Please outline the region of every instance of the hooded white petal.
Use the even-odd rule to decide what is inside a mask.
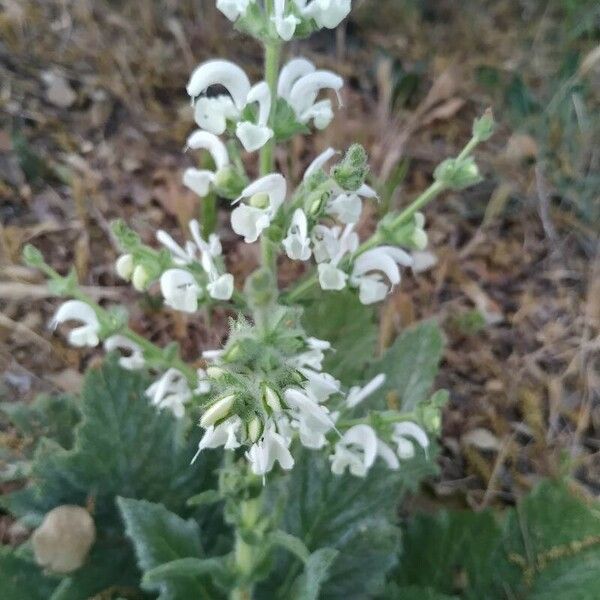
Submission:
[[[424,430],[415,423],[407,421],[395,424],[392,439],[398,445],[398,455],[402,458],[412,458],[414,451],[413,443],[408,438],[412,438],[426,451],[430,443],[428,437]]]
[[[287,63],[281,70],[278,81],[277,92],[278,96],[287,100],[289,100],[289,96],[293,86],[300,78],[315,71],[316,69],[313,63],[306,59],[302,58],[294,58]]]
[[[163,273],[160,279],[160,288],[167,306],[183,312],[192,313],[196,311],[198,306],[198,296],[201,291],[195,279],[191,273],[182,269],[169,269]]]
[[[303,179],[305,181],[315,173],[322,169],[329,160],[339,152],[334,149],[335,148],[329,147],[315,158],[306,170],[304,174]]]
[[[243,190],[240,198],[249,198],[256,194],[264,193],[268,195],[269,199],[269,211],[273,217],[284,201],[287,190],[287,184],[285,179],[280,173],[272,173],[260,178],[252,183]]]
[[[227,149],[224,143],[214,134],[207,131],[196,130],[188,137],[186,146],[193,150],[204,149],[208,150],[214,160],[217,171],[229,165],[230,161]]]
[[[324,372],[318,372],[311,369],[303,368],[299,368],[299,370],[307,379],[305,386],[314,396],[318,401],[323,402],[327,400],[331,395],[340,392],[341,383],[331,375]]]
[[[261,209],[243,204],[233,210],[231,216],[231,221],[232,229],[239,235],[243,236],[246,243],[252,243],[256,241],[264,229],[268,228],[270,224],[270,218],[268,212],[263,209]]]
[[[241,446],[238,437],[242,423],[239,417],[234,416],[216,426],[211,426],[206,429],[199,443],[198,450],[192,461],[192,464],[204,449],[214,449],[222,446],[226,449],[235,449]]]
[[[362,304],[369,305],[383,301],[389,292],[389,285],[383,282],[381,277],[377,275],[366,275],[360,278],[359,287],[359,299]]]
[[[300,260],[305,261],[309,259],[311,255],[310,240],[308,236],[308,228],[306,215],[302,209],[296,209],[293,215],[291,224],[287,236],[282,242],[288,257],[293,260]]]
[[[119,359],[119,365],[123,368],[129,370],[138,370],[144,367],[145,363],[143,352],[140,346],[128,338],[122,335],[114,335],[105,340],[104,345],[105,350],[108,352],[115,350],[125,351],[129,352],[129,356],[121,356]]]
[[[301,122],[305,122],[311,117],[306,117],[306,111],[314,104],[318,94],[323,89],[333,89],[339,96],[339,92],[343,86],[343,79],[331,71],[320,70],[308,74],[300,78],[293,86],[289,96],[289,102]],[[306,120],[302,121],[303,115]]]
[[[362,387],[356,386],[351,388],[348,393],[346,399],[346,406],[349,408],[353,408],[359,404],[365,399],[379,389],[385,382],[386,377],[383,373],[377,375]]]
[[[227,120],[231,120],[235,121],[239,119],[240,113],[229,96],[225,95],[220,95],[216,97],[209,97],[203,96],[197,99],[194,112],[194,118],[198,126],[207,131],[219,136],[225,132],[227,125]]]
[[[184,185],[199,196],[204,197],[209,193],[211,185],[214,182],[215,176],[214,172],[207,170],[202,170],[191,167],[185,170],[182,179]]]
[[[247,97],[251,87],[248,77],[242,69],[234,63],[224,60],[219,59],[208,61],[198,66],[193,72],[188,83],[187,88],[188,95],[193,99],[205,92],[212,85],[219,84],[226,88],[232,98],[234,105],[238,110],[242,110],[245,106]]]
[[[285,400],[288,406],[292,409],[294,417],[299,421],[303,423],[307,430],[321,434],[325,433],[334,427],[334,423],[326,407],[319,404],[316,399],[310,396],[304,391],[293,388],[289,388],[284,393]]]
[[[335,452],[330,458],[332,464],[331,468],[333,473],[340,476],[348,467],[351,474],[358,477],[365,477],[371,467],[375,461],[377,453],[378,440],[374,430],[369,425],[356,425],[345,432],[341,439],[335,446]]]
[[[86,346],[95,347],[99,342],[98,334],[100,327],[98,319],[94,311],[89,305],[84,302],[76,300],[69,300],[61,305],[50,322],[50,326],[53,330],[60,324],[71,320],[80,322],[84,324],[69,331],[68,340],[73,346],[80,347]]]

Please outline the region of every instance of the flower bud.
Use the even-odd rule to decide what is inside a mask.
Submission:
[[[128,281],[131,279],[134,269],[134,262],[132,254],[124,254],[117,259],[115,263],[115,269],[117,273],[123,280]]]
[[[278,394],[269,386],[265,384],[263,396],[263,401],[270,409],[274,413],[278,413],[282,411],[282,407],[281,400]]]
[[[63,505],[56,508],[47,513],[41,525],[34,532],[32,536],[32,542],[35,558],[39,565],[54,572],[64,574],[73,572],[82,566],[95,539],[96,533],[94,522],[90,515],[84,508],[77,506]]]
[[[24,262],[31,267],[38,268],[44,264],[44,259],[42,253],[34,246],[28,243],[24,248],[22,253]]]
[[[480,142],[486,141],[493,135],[495,128],[495,121],[491,109],[487,109],[482,117],[474,120],[472,132],[474,137]]]
[[[138,265],[133,269],[132,280],[132,285],[137,291],[141,292],[145,291],[150,280],[150,278],[146,270],[143,265]]]
[[[209,378],[214,379],[218,379],[222,377],[226,373],[225,370],[219,367],[214,366],[210,366],[206,369],[206,373]]]
[[[259,193],[255,194],[249,199],[249,204],[253,207],[262,209],[266,209],[269,205],[270,200],[268,194],[264,192]]]
[[[260,438],[262,434],[263,430],[263,424],[260,418],[255,415],[247,424],[247,434],[248,440],[252,443],[256,443]]]
[[[367,154],[363,147],[359,144],[353,144],[348,150],[343,160],[332,169],[331,175],[342,189],[348,191],[355,191],[359,189],[364,182],[369,171]]]
[[[455,190],[461,190],[471,186],[482,180],[477,165],[472,157],[468,157],[463,159],[448,159],[444,161],[435,169],[434,178],[448,188]]]
[[[207,428],[228,416],[232,408],[235,401],[235,395],[230,395],[216,401],[205,411],[200,420],[200,427]]]

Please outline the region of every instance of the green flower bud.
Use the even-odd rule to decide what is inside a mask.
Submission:
[[[321,213],[325,205],[331,196],[331,192],[318,191],[310,194],[307,198],[305,205],[306,209],[305,211],[309,216],[316,217]]]
[[[134,268],[131,280],[133,286],[137,291],[141,292],[145,291],[150,281],[150,277],[147,271],[143,265],[139,265]]]
[[[226,372],[223,368],[213,366],[209,366],[206,370],[206,373],[209,378],[214,379],[220,379],[224,374],[225,376]]]
[[[260,438],[264,429],[263,424],[261,420],[258,416],[254,416],[246,425],[247,435],[248,440],[252,443],[256,443]]]
[[[331,169],[331,175],[342,189],[349,191],[355,191],[359,189],[364,182],[369,171],[368,158],[365,149],[359,144],[353,144],[348,150],[343,160]]]
[[[221,420],[227,417],[230,413],[235,401],[235,395],[229,395],[216,401],[205,411],[200,420],[200,427],[207,428]]]
[[[493,134],[495,130],[495,121],[491,109],[487,109],[483,116],[474,120],[472,132],[474,137],[480,142],[487,141]]]
[[[444,161],[435,169],[434,176],[435,179],[449,189],[460,190],[467,188],[481,181],[482,179],[475,161],[471,156],[463,159],[448,159]]]
[[[249,201],[250,206],[262,209],[266,209],[269,205],[270,199],[267,193],[262,192],[253,195]]]
[[[263,403],[274,413],[278,413],[282,411],[283,407],[279,395],[269,386],[265,384],[263,395]]]
[[[124,254],[117,259],[115,263],[115,269],[117,273],[120,277],[126,281],[130,280],[132,276],[134,268],[134,259],[132,254]]]

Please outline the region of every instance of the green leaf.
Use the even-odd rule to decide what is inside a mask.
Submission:
[[[451,596],[438,592],[431,588],[420,587],[416,586],[400,587],[394,584],[390,584],[386,589],[385,593],[380,598],[380,600],[459,600],[458,596]]]
[[[407,411],[413,410],[416,406],[427,399],[437,373],[443,350],[443,335],[436,323],[432,321],[425,321],[405,331],[386,352],[380,360],[373,364],[370,370],[372,376],[381,373],[386,373],[386,381],[378,396],[385,397],[385,392],[393,392],[398,396],[402,410]]]
[[[589,600],[598,597],[600,574],[600,502],[589,505],[572,495],[565,484],[546,482],[540,486],[520,504],[517,510],[511,512],[506,524],[505,537],[506,552],[514,560],[516,554],[525,560],[529,571],[524,573],[523,587],[527,590],[529,600],[553,600],[557,598],[568,598],[572,600]]]
[[[327,352],[324,364],[324,370],[332,374],[346,384],[353,384],[362,381],[362,376],[368,364],[374,359],[377,336],[374,309],[361,304],[356,294],[348,290],[340,292],[330,292],[321,296],[307,307],[303,319],[304,326],[311,335],[331,342],[333,351]]]
[[[416,486],[422,477],[432,472],[432,466],[422,457],[405,463],[400,471],[391,471],[379,462],[364,479],[347,476],[332,476],[328,459],[313,452],[300,450],[293,471],[277,485],[273,484],[266,492],[272,495],[274,504],[285,493],[283,528],[287,533],[300,539],[311,553],[324,548],[339,550],[339,555],[332,565],[319,597],[325,600],[343,598],[362,600],[382,591],[386,574],[395,564],[398,533],[393,521],[395,507],[403,491]],[[263,598],[287,598],[295,577],[300,574],[303,564],[286,553],[280,553],[279,563],[264,590]]]
[[[199,576],[208,576],[219,580],[223,580],[227,577],[229,573],[225,565],[225,561],[223,557],[201,559],[199,558],[188,557],[179,559],[166,563],[160,565],[146,572],[143,578],[143,582],[148,588],[169,580],[183,578],[193,578]]]
[[[275,138],[278,143],[286,140],[297,134],[306,134],[310,132],[310,128],[304,124],[298,122],[295,113],[293,109],[284,98],[278,98],[276,102],[274,113],[274,123],[273,127]]]
[[[119,524],[114,500],[117,495],[159,501],[175,510],[183,508],[186,498],[211,486],[207,483],[212,474],[208,461],[214,461],[215,457],[203,456],[191,467],[190,460],[194,453],[193,445],[185,442],[181,425],[167,412],[157,412],[143,395],[148,383],[142,375],[123,370],[112,359],[106,361],[100,368],[87,371],[80,403],[82,420],[76,430],[74,446],[68,451],[49,439],[42,439],[36,450],[32,467],[32,482],[28,487],[0,499],[1,503],[15,514],[33,525],[37,524],[50,509],[63,504],[85,505],[90,500],[94,501],[96,521]]]
[[[192,520],[185,520],[168,510],[162,505],[140,500],[118,498],[117,502],[125,524],[127,534],[134,544],[139,567],[144,572],[152,571],[164,564],[181,559],[190,558],[200,559],[202,555],[200,540],[200,531],[197,523]],[[150,577],[143,578],[143,587],[148,590],[160,592],[160,600],[211,597],[208,593],[202,577],[196,575],[182,579],[180,571],[177,577],[172,577],[173,573],[163,567],[163,571],[154,572]]]
[[[403,535],[403,549],[400,559],[400,566],[394,579],[400,586],[409,585],[429,587],[445,594],[463,593],[465,598],[475,599],[501,597],[506,582],[515,580],[516,571],[509,563],[503,551],[501,529],[491,512],[476,513],[462,512],[442,512],[435,516],[418,516],[411,521]]]
[[[281,530],[279,530],[272,533],[270,537],[271,543],[287,550],[305,563],[310,559],[310,553],[302,540]]]
[[[311,554],[305,562],[304,571],[295,581],[292,587],[289,597],[292,600],[318,600],[322,584],[326,579],[331,566],[338,554],[338,551],[330,548],[323,548]]]
[[[440,593],[457,594],[467,600],[478,600],[482,598],[526,598],[530,600],[555,600],[562,597],[571,600],[592,600],[598,597],[598,582],[600,578],[600,502],[589,505],[574,496],[564,483],[545,482],[513,509],[508,510],[502,524],[491,513],[443,512],[434,516],[417,516],[406,528],[399,566],[392,577],[386,598],[394,598],[393,591],[408,586],[427,587]]]
[[[51,597],[52,591],[56,586],[56,582],[44,576],[38,566],[34,563],[15,555],[12,551],[5,547],[0,546],[0,599],[5,600],[45,600]]]

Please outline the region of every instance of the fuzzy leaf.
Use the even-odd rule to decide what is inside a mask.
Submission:
[[[598,597],[598,582],[600,578],[600,503],[589,505],[574,497],[564,483],[546,482],[507,514],[503,524],[499,523],[492,513],[444,512],[434,516],[418,516],[410,523],[405,532],[400,565],[391,580],[399,588],[410,585],[428,587],[440,593],[457,594],[468,600],[478,600],[482,598],[526,598],[530,600],[553,600],[560,598],[579,600],[592,600]]]
[[[277,98],[274,113],[274,123],[273,127],[275,138],[278,143],[287,140],[295,135],[300,133],[306,134],[311,131],[308,126],[297,121],[294,111],[287,101],[282,98]]]
[[[118,498],[117,502],[125,524],[127,534],[134,544],[139,567],[144,573],[174,561],[191,558],[201,559],[202,555],[200,540],[200,531],[197,523],[192,520],[185,520],[175,514],[170,512],[162,505],[140,500]],[[150,591],[160,591],[159,600],[184,600],[188,598],[208,598],[212,597],[207,590],[203,577],[198,575],[182,578],[179,572],[177,577],[173,577],[173,573],[156,571],[154,575],[143,579],[143,587]]]
[[[315,337],[329,341],[334,349],[326,353],[324,369],[347,384],[361,382],[365,369],[374,356],[377,336],[377,328],[374,318],[374,309],[361,304],[355,293],[346,290],[341,292],[330,292],[321,296],[307,307],[303,321],[308,332]]]
[[[51,596],[53,590],[56,586],[56,582],[44,576],[36,564],[18,556],[7,548],[0,546],[0,599],[5,600],[45,600]]]
[[[395,551],[398,541],[398,532],[393,523],[394,509],[402,491],[417,485],[422,477],[432,472],[432,467],[424,462],[424,457],[405,463],[400,471],[389,471],[383,464],[377,464],[363,480],[349,475],[335,476],[331,474],[329,461],[316,453],[304,450],[299,452],[294,470],[269,492],[276,498],[281,494],[286,494],[283,530],[301,539],[312,554],[322,548],[331,548],[339,551],[338,557],[332,564],[327,578],[323,583],[319,598],[326,599],[348,598],[356,600],[371,597],[383,589],[386,573],[396,564]],[[280,553],[279,564],[261,598],[287,598],[295,577],[301,573],[302,563],[287,553]]]
[[[372,376],[381,373],[386,373],[386,382],[380,394],[383,398],[386,392],[394,392],[398,396],[402,410],[408,411],[413,409],[420,403],[427,399],[437,373],[443,350],[443,337],[440,329],[434,321],[425,321],[405,331],[386,352],[380,360],[373,364],[370,370]]]
[[[183,431],[178,422],[167,412],[158,413],[148,402],[144,392],[148,382],[139,374],[122,370],[114,360],[108,360],[100,368],[90,370],[86,376],[81,399],[82,421],[76,430],[74,446],[68,451],[49,439],[42,439],[36,450],[32,467],[32,483],[26,488],[2,498],[0,502],[11,511],[35,526],[50,509],[63,504],[85,505],[90,499],[94,501],[96,520],[118,523],[114,500],[117,495],[158,500],[176,510],[182,507],[188,497],[208,487],[207,479],[211,474],[207,467],[208,453],[193,466],[189,464],[195,448],[183,441]]]
[[[338,554],[336,550],[329,548],[323,548],[311,554],[305,563],[303,572],[295,581],[293,585],[289,596],[290,600],[318,600],[320,591],[322,584],[327,578],[330,567],[335,560]]]

